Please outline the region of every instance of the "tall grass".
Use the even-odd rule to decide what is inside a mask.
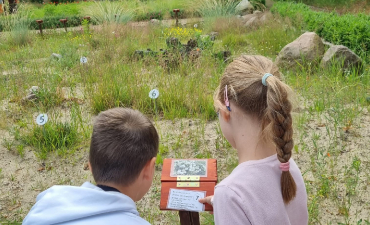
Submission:
[[[131,9],[127,9],[123,3],[119,1],[98,1],[93,4],[83,9],[82,11],[84,15],[89,16],[93,19],[99,23],[109,22],[124,23],[130,21],[133,17],[133,13]]]
[[[11,33],[8,37],[8,41],[13,44],[20,45],[25,45],[29,40],[29,33],[28,28],[30,24],[30,22],[29,18],[31,15],[29,8],[24,4],[18,4],[18,8],[16,13],[9,14],[6,12],[4,12],[4,15],[0,16],[0,24],[3,30],[5,31],[9,31]],[[9,8],[9,5],[7,3],[6,8]]]
[[[195,11],[199,13],[202,17],[224,17],[232,15],[235,15],[235,8],[239,3],[239,1],[233,0],[193,0],[188,3],[190,7],[191,8]]]

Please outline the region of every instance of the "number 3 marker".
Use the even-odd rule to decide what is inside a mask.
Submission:
[[[48,118],[47,114],[39,114],[36,119],[36,123],[39,125],[43,125],[46,124],[47,120],[48,122]]]

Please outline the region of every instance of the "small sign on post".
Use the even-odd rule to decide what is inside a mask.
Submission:
[[[201,204],[198,200],[207,196],[214,195],[214,189],[217,182],[217,163],[216,159],[164,159],[161,180],[161,191],[160,210],[175,210],[179,211],[180,223],[182,225],[199,225],[199,212],[206,211],[213,211],[213,207],[208,204]]]
[[[39,114],[36,119],[36,123],[41,126],[45,125],[47,123],[48,119],[48,118],[47,114]]]
[[[152,100],[153,98],[155,110],[156,116],[158,113],[157,114],[156,100],[159,96],[159,91],[157,89],[153,89],[149,92],[149,96]]]

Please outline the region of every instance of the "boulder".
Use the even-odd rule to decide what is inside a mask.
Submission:
[[[212,32],[209,34],[210,36],[211,41],[215,41],[217,37],[219,34],[218,32]]]
[[[247,14],[253,11],[253,5],[247,0],[242,0],[236,7],[235,9],[237,13],[242,14]]]
[[[243,19],[245,23],[246,22],[252,18],[256,17],[256,15],[250,14],[246,15],[245,15],[241,17],[242,19],[242,21]]]
[[[258,21],[258,20],[257,16],[253,16],[255,17],[252,17],[246,22],[244,26],[247,27],[251,27],[257,25]]]
[[[152,19],[151,18],[150,23],[155,24],[159,24],[162,22],[160,20],[156,19]]]
[[[324,54],[325,50],[324,45],[321,39],[316,33],[312,32],[306,32],[297,39],[283,48],[278,55],[275,62],[278,67],[291,68],[295,66],[299,63],[302,64],[311,63],[315,64],[319,62]]]
[[[363,63],[360,57],[355,54],[355,53],[345,46],[341,45],[334,45],[327,50],[321,62],[321,67],[326,68],[335,65],[340,65],[344,70],[349,69],[356,68],[356,70],[361,71],[363,67]]]
[[[62,57],[62,55],[56,53],[52,53],[51,57],[59,59],[63,58]]]
[[[27,96],[22,99],[23,102],[27,101],[31,101],[37,98],[37,92],[41,89],[37,86],[32,86],[28,91],[28,92]]]

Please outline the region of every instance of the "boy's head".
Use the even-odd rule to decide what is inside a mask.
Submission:
[[[159,142],[159,138],[156,130],[150,120],[137,110],[126,108],[114,108],[100,113],[95,120],[91,142],[89,160],[93,176],[97,184],[110,184],[122,187],[127,187],[136,182],[140,178],[144,178],[140,183],[145,193],[140,193],[139,199],[147,192],[151,185],[153,177],[155,158],[158,152]]]

